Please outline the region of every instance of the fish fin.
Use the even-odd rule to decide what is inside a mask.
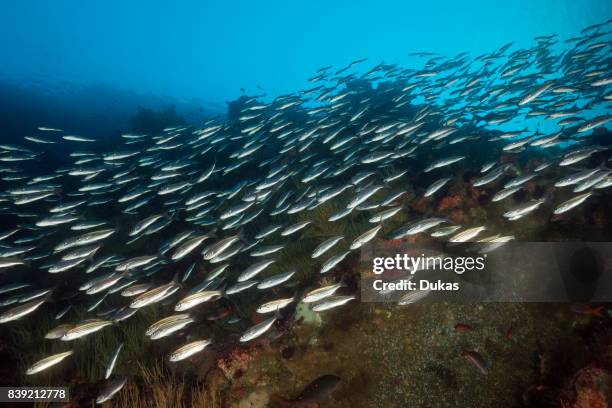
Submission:
[[[95,253],[98,251],[95,251],[93,252],[87,256],[87,261],[89,261],[91,265],[92,264],[94,263],[94,259]]]
[[[53,292],[54,292],[57,286],[55,286],[51,288],[51,289],[43,298],[45,302],[51,303],[55,303],[55,301],[52,296],[53,296]]]
[[[219,229],[216,225],[209,233],[208,236],[209,234],[210,239],[216,239],[220,236],[216,233],[218,233]]]
[[[319,189],[316,189],[315,187],[315,192],[316,202],[319,203],[320,203],[320,194]]]
[[[346,287],[348,286],[347,281],[347,274],[345,273],[343,273],[340,278],[339,282],[337,283],[341,284],[341,287]]]
[[[161,247],[159,251],[157,251],[158,256],[162,259],[162,261],[164,264],[168,262],[170,259],[167,253],[171,251],[168,249],[162,251]]]
[[[223,284],[218,290],[220,291],[220,298],[223,298],[228,299],[226,294],[227,284],[228,286],[227,282],[220,281],[224,283]]]

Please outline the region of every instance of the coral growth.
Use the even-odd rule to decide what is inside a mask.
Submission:
[[[431,199],[429,198],[421,198],[411,204],[411,208],[418,212],[423,213],[427,211],[430,208],[431,204]]]
[[[224,374],[227,379],[232,379],[244,372],[248,369],[249,365],[255,358],[256,351],[252,348],[248,349],[238,348],[234,348],[229,354],[218,359],[217,364]]]
[[[569,405],[573,408],[604,408],[609,407],[612,402],[612,377],[609,372],[592,364],[578,371],[572,380],[575,393],[575,400]]]
[[[443,197],[438,206],[438,211],[441,212],[445,212],[449,210],[449,209],[453,209],[458,207],[460,206],[462,201],[462,197],[460,195],[456,194],[457,195],[451,195]]]

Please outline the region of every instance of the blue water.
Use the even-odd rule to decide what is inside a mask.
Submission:
[[[224,111],[224,102],[241,96],[241,87],[250,95],[265,93],[271,97],[304,88],[315,70],[326,65],[340,67],[355,59],[368,57],[366,68],[382,62],[421,67],[422,61],[408,56],[412,51],[432,51],[447,55],[468,51],[475,57],[514,40],[516,47],[531,47],[535,36],[556,33],[563,39],[579,34],[581,28],[612,18],[612,1],[600,0],[429,1],[330,1],[312,0],[300,2],[272,0],[266,1],[65,1],[25,1],[4,1],[0,18],[0,47],[4,56],[0,65],[0,81],[16,82],[25,87],[44,84],[46,93],[65,92],[67,88],[100,85],[140,95],[153,95],[198,103],[206,109],[217,112]]]

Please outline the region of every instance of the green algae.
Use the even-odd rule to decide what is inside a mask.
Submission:
[[[308,305],[300,302],[296,308],[296,313],[295,318],[305,324],[309,324],[319,326],[322,324],[322,319],[319,313],[313,312]]]

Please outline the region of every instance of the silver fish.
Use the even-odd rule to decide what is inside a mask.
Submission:
[[[121,343],[113,354],[106,369],[105,373],[105,377],[104,377],[106,380],[110,378],[111,375],[117,361],[119,354],[121,351],[125,343]]]
[[[26,375],[32,375],[42,371],[59,363],[69,356],[73,354],[73,350],[70,350],[65,352],[61,352],[47,357],[40,360],[31,365],[26,371]]]

